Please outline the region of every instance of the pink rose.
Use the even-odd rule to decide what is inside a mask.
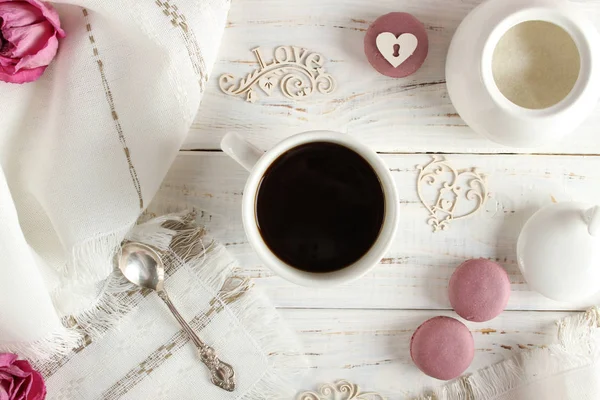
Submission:
[[[22,360],[17,360],[16,354],[6,353],[0,353],[0,400],[43,400],[46,396],[46,386],[40,373],[32,369],[28,361]]]
[[[59,16],[52,6],[39,0],[0,0],[0,81],[12,83],[23,83],[35,81],[41,76],[46,68],[56,55],[58,48],[58,38],[64,37],[65,33],[60,27]]]

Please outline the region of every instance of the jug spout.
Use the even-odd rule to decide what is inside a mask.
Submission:
[[[600,236],[600,206],[595,206],[590,208],[586,213],[588,224],[588,230],[591,236]]]

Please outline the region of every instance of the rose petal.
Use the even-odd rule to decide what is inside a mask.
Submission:
[[[6,54],[14,48],[14,46],[3,38],[2,32],[0,29],[0,55]],[[0,20],[1,22],[1,17]]]
[[[59,16],[57,12],[53,6],[49,3],[43,1],[37,0],[0,0],[0,4],[3,3],[9,3],[13,2],[18,3],[28,3],[34,6],[40,10],[42,14],[54,27],[57,31],[60,38],[65,37],[65,32],[61,29]]]
[[[44,380],[39,372],[34,370],[32,373],[32,385],[27,400],[44,400],[46,396],[46,386]]]
[[[11,400],[7,391],[1,386],[0,387],[0,400]]]
[[[4,389],[7,393],[11,394],[14,386],[14,380],[12,376],[11,375],[8,379],[4,379],[0,378],[0,389]]]
[[[12,380],[15,384],[13,388],[9,392],[10,395],[13,400],[15,400],[24,395],[27,388],[31,386],[31,380],[30,376],[24,379],[22,378]]]
[[[30,361],[24,360],[17,360],[12,364],[15,366],[16,366],[23,371],[29,373],[35,371],[29,362]]]
[[[9,74],[4,72],[0,68],[0,81],[11,83],[15,83],[20,84],[25,83],[32,82],[38,79],[43,73],[47,67],[45,66],[32,69],[25,69],[17,72],[13,74]]]
[[[52,37],[48,39],[46,46],[41,49],[40,51],[35,54],[31,55],[27,55],[21,58],[15,66],[15,70],[18,71],[22,69],[30,69],[42,66],[46,66],[50,64],[50,63],[56,55],[58,48],[58,40],[56,36],[52,36]]]
[[[10,28],[27,26],[39,22],[46,20],[41,9],[36,6],[23,1],[14,1],[8,2],[0,3],[0,16],[3,20],[2,27],[3,31]]]
[[[24,379],[20,379],[16,381],[16,385],[11,394],[13,400],[29,400],[28,395],[31,389],[32,385],[32,374],[30,374]]]
[[[8,75],[14,75],[16,71],[14,65],[8,65],[4,67],[0,66],[0,73],[2,73]]]
[[[43,15],[53,26],[56,30],[59,38],[65,37],[65,32],[61,28],[59,16],[55,9],[51,4],[38,0],[25,0],[32,4],[36,6],[41,10]]]
[[[19,61],[12,58],[8,57],[7,57],[0,55],[0,67],[6,67],[10,66],[14,68],[14,67],[17,63]]]
[[[12,366],[3,367],[2,370],[6,373],[10,374],[14,377],[24,378],[30,374],[30,372],[25,372],[15,365],[10,365]]]
[[[13,364],[13,362],[17,360],[17,355],[10,353],[0,353],[0,368],[7,366],[9,366]]]
[[[12,28],[4,31],[4,36],[7,41],[11,43],[14,47],[8,51],[3,52],[5,56],[16,58],[21,58],[25,56],[35,54],[45,47],[49,39],[55,35],[55,32],[51,24],[47,21],[43,21],[29,26]]]
[[[42,75],[46,67],[56,55],[59,46],[58,39],[66,35],[60,27],[59,15],[51,5],[40,0],[0,0],[0,36],[3,41],[0,51],[0,81],[12,83],[22,83],[34,81]]]

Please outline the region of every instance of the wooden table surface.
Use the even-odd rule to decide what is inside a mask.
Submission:
[[[574,200],[595,203],[600,199],[600,109],[564,141],[533,150],[500,147],[471,130],[457,114],[448,97],[444,76],[445,54],[456,26],[481,0],[234,0],[220,51],[198,115],[187,140],[149,210],[157,214],[189,208],[204,210],[202,220],[239,260],[246,274],[264,290],[302,340],[310,365],[305,379],[298,383],[298,389],[313,389],[316,384],[346,378],[366,389],[379,391],[390,399],[400,399],[442,382],[423,376],[411,362],[408,347],[413,330],[423,321],[435,315],[455,316],[447,298],[447,281],[457,266],[467,258],[485,257],[500,262],[509,273],[513,292],[506,312],[487,323],[467,323],[475,338],[476,354],[471,370],[488,365],[525,349],[554,342],[554,320],[598,302],[600,296],[583,303],[567,304],[551,301],[529,290],[517,266],[515,248],[521,226],[537,209],[554,201]],[[327,290],[308,289],[285,282],[263,266],[247,242],[241,223],[241,199],[247,172],[219,151],[219,142],[226,131],[238,131],[263,150],[292,134],[314,129],[329,129],[343,132],[360,140],[382,154],[396,181],[400,196],[400,224],[395,242],[386,258],[365,277],[353,283]],[[260,46],[267,59],[279,45],[295,45],[323,54],[328,60],[324,67],[337,79],[338,87],[331,95],[316,94],[302,101],[287,100],[279,91],[252,104],[239,97],[226,96],[218,89],[218,77],[225,72],[244,77],[258,66],[251,49]],[[456,169],[475,167],[488,176],[490,196],[484,208],[472,218],[454,222],[447,232],[434,233],[426,223],[428,214],[417,198],[417,165],[429,162],[431,153],[442,153]],[[431,45],[428,59],[417,73],[403,80],[384,77],[371,68],[363,54],[363,38],[368,25],[380,15],[394,11],[410,12],[425,24]],[[594,22],[600,22],[600,4],[577,3]]]

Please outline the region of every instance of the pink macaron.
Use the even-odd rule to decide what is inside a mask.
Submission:
[[[410,344],[411,357],[416,366],[427,375],[442,380],[449,380],[460,376],[470,365],[474,357],[474,342],[472,334],[464,324],[454,318],[440,316],[429,319],[419,326],[413,335]]]
[[[465,262],[458,267],[451,277],[448,290],[450,302],[457,314],[468,321],[481,322],[489,321],[499,315],[507,306],[511,291],[509,278],[505,270],[498,264],[486,259],[472,259]]]
[[[425,27],[420,21],[410,14],[402,12],[393,12],[383,15],[374,21],[367,30],[364,40],[364,50],[369,63],[380,73],[389,77],[400,78],[413,74],[423,65],[428,53],[428,37]]]

